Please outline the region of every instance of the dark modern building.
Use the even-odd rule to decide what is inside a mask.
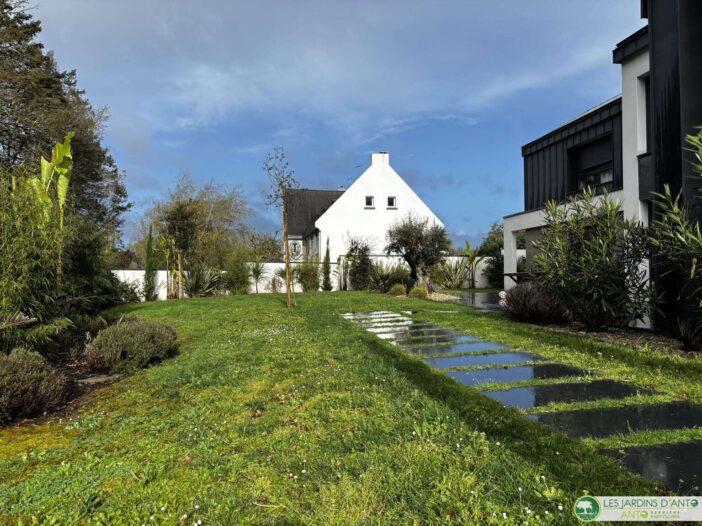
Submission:
[[[524,211],[505,217],[505,273],[515,273],[517,268],[516,233],[526,231],[528,261],[533,255],[532,242],[539,237],[543,223],[543,208],[548,200],[563,201],[586,186],[605,190],[622,201],[624,214],[647,224],[654,211],[651,199],[651,191],[661,191],[666,183],[676,190],[682,189],[686,202],[691,203],[697,194],[698,178],[690,178],[692,154],[684,148],[684,137],[702,124],[702,38],[698,35],[702,24],[702,0],[641,0],[641,17],[649,23],[616,45],[613,51],[613,63],[621,66],[622,94],[602,103],[562,126],[523,146],[524,172]],[[515,283],[506,277],[505,288]]]

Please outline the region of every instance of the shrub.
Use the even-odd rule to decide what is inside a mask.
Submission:
[[[0,422],[6,422],[19,417],[28,417],[37,415],[56,407],[65,401],[69,391],[69,384],[65,376],[53,369],[47,360],[38,353],[30,351],[24,348],[16,348],[9,354],[0,354]]]
[[[409,270],[401,263],[385,263],[381,261],[377,261],[372,264],[370,279],[370,288],[381,293],[387,293],[395,284],[403,284],[409,279]]]
[[[568,322],[568,318],[565,307],[545,290],[543,286],[536,282],[521,283],[505,292],[501,293],[501,303],[508,317],[518,322],[537,323],[552,323],[556,324]]]
[[[597,199],[594,191],[588,188],[581,194],[571,197],[564,206],[551,201],[546,205],[543,237],[535,246],[538,252],[534,259],[540,282],[548,293],[562,303],[570,313],[574,321],[583,323],[590,331],[610,326],[624,327],[648,314],[650,291],[645,269],[640,266],[649,253],[645,227],[636,221],[623,218],[620,201],[609,198],[606,194]]]
[[[485,264],[482,274],[487,279],[488,283],[491,288],[502,288],[504,284],[504,257],[501,255],[488,257]]]
[[[317,292],[320,287],[320,269],[318,263],[311,259],[305,258],[302,263],[295,267],[296,275],[297,279],[301,285],[304,292]]]
[[[370,257],[370,247],[366,242],[353,238],[350,242],[350,246],[347,257],[351,261],[349,271],[349,280],[352,290],[368,290],[371,283],[372,263]]]
[[[142,320],[137,318],[121,319],[118,323],[100,331],[94,340],[87,345],[86,354],[90,366],[95,369],[117,372],[125,372],[134,371],[175,355],[177,348],[175,331],[169,326],[158,322]]]
[[[409,297],[419,299],[426,299],[428,296],[428,291],[426,287],[421,285],[417,285],[411,289],[409,293]]]
[[[406,294],[406,288],[404,284],[400,283],[396,283],[391,287],[387,293],[388,294],[392,296],[405,296]]]
[[[470,267],[466,259],[461,258],[454,260],[446,260],[433,268],[431,275],[432,281],[441,288],[450,289],[457,289],[461,288],[463,284],[470,276]]]
[[[221,286],[222,282],[222,276],[220,271],[212,268],[207,267],[201,264],[196,264],[191,266],[190,270],[184,274],[184,289],[186,294],[190,297],[207,296],[211,296],[217,293]]]
[[[243,254],[234,254],[230,259],[226,267],[226,272],[223,278],[224,289],[233,294],[247,294],[250,287],[250,269]]]

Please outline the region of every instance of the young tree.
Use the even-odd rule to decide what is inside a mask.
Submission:
[[[144,289],[143,288],[144,298],[147,301],[154,301],[156,298],[156,275],[157,277],[156,262],[153,247],[153,237],[152,226],[150,225],[146,243],[145,260]]]
[[[322,289],[325,291],[329,291],[334,290],[331,281],[331,268],[330,257],[329,242],[327,238],[325,254],[323,262],[322,270],[323,276]]]
[[[410,213],[402,220],[391,226],[386,235],[386,245],[385,250],[388,255],[395,254],[401,255],[410,268],[412,278],[420,285],[429,286],[429,272],[431,267],[442,262],[445,254],[451,249],[451,244],[444,228],[436,224],[429,224],[429,220],[420,218]]]
[[[196,226],[195,213],[190,202],[179,202],[166,211],[163,217],[163,222],[165,225],[165,235],[170,239],[175,250],[175,259],[177,263],[178,287],[178,298],[182,300],[184,281],[183,282],[184,258],[194,244],[197,225]]]
[[[294,176],[294,172],[289,167],[285,152],[282,147],[277,147],[270,153],[266,157],[263,164],[263,170],[268,175],[271,187],[267,199],[268,206],[274,206],[281,210],[282,214],[283,230],[283,243],[285,270],[285,278],[287,303],[288,309],[291,305],[291,297],[292,281],[288,233],[288,212],[286,204],[286,190],[300,186]]]

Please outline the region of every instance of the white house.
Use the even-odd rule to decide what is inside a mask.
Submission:
[[[286,206],[288,213],[289,245],[293,259],[301,259],[305,253],[322,258],[328,241],[331,261],[347,254],[349,238],[361,238],[368,242],[373,254],[380,254],[384,249],[386,232],[395,223],[411,213],[421,218],[426,218],[432,223],[443,226],[442,222],[390,165],[388,152],[372,153],[370,166],[347,190],[332,190],[286,189]]]

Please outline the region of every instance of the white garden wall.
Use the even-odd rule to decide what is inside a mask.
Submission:
[[[141,270],[113,270],[113,274],[122,282],[136,287],[138,292],[143,291],[143,281],[145,272]],[[284,268],[284,262],[267,262],[265,266],[265,275],[258,285],[258,293],[272,293],[271,282],[278,270]],[[167,300],[167,270],[158,270],[156,279],[158,300]],[[477,288],[485,288],[489,286],[482,272],[488,260],[483,260],[478,266],[478,274],[476,281]],[[372,255],[371,259],[375,261],[381,261],[387,264],[403,263],[402,258],[394,256]],[[331,263],[331,273],[333,290],[339,290],[339,281],[337,273],[338,263]],[[302,292],[301,286],[297,284],[293,287],[293,292]],[[248,293],[255,293],[255,287],[252,282]],[[278,291],[284,293],[284,282],[281,282]],[[460,256],[449,256],[448,260],[460,259]],[[294,267],[299,263],[290,263]]]

